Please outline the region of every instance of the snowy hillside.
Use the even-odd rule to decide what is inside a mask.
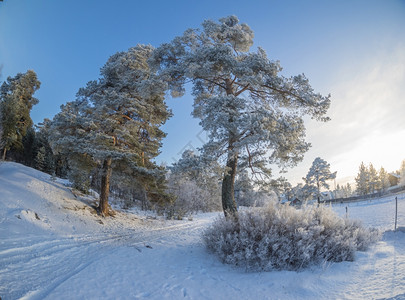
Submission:
[[[192,221],[168,221],[152,218],[140,213],[117,212],[116,217],[103,219],[95,214],[93,198],[75,194],[59,180],[54,181],[48,175],[15,163],[1,163],[0,168],[0,296],[2,300],[16,299],[284,299],[405,299],[405,232],[393,232],[395,204],[393,197],[348,205],[348,214],[353,218],[361,218],[366,225],[377,227],[385,231],[382,240],[366,252],[358,252],[355,262],[327,264],[300,272],[281,271],[277,272],[250,273],[220,263],[216,258],[206,252],[200,238],[201,231],[219,214],[201,214]],[[399,195],[399,226],[405,226],[405,194]],[[334,209],[343,217],[346,213],[346,205],[337,205]]]

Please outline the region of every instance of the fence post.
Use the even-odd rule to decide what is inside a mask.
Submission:
[[[397,202],[397,197],[395,197],[395,202],[396,200],[395,204],[396,202],[395,209],[395,222],[394,231],[396,231],[397,225],[397,204],[398,200]]]

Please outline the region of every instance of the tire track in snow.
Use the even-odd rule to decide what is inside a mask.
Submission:
[[[33,243],[18,246],[14,248],[0,250],[0,293],[4,300],[21,298],[26,299],[43,299],[59,286],[94,263],[112,254],[121,246],[134,247],[139,250],[142,246],[146,246],[160,239],[163,243],[178,237],[204,228],[208,222],[199,220],[188,223],[184,223],[139,231],[131,231],[127,230],[123,233],[115,233],[110,230],[104,234],[95,236],[81,235],[55,239],[42,239]],[[8,243],[5,244],[14,245],[16,241]]]

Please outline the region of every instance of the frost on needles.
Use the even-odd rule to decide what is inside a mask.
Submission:
[[[190,80],[193,85],[194,106],[193,115],[201,120],[200,124],[209,136],[209,140],[201,149],[204,156],[224,160],[224,175],[222,181],[222,205],[226,215],[235,215],[237,210],[234,195],[235,178],[238,171],[246,168],[261,181],[268,180],[271,175],[270,164],[277,164],[283,167],[296,165],[310,146],[305,140],[305,128],[303,119],[306,115],[321,121],[328,121],[325,115],[330,104],[330,97],[314,92],[307,78],[302,74],[288,78],[282,76],[280,63],[269,59],[262,48],[252,51],[254,33],[248,25],[239,22],[237,16],[230,16],[221,19],[217,22],[209,20],[204,21],[201,29],[189,29],[169,43],[163,44],[155,50],[149,62],[166,79],[173,96],[181,96],[185,91],[184,84]]]
[[[75,101],[69,102],[61,107],[61,112],[56,115],[50,125],[50,143],[54,152],[67,156],[70,162],[69,166],[79,174],[76,178],[90,178],[90,170],[97,168],[101,171],[101,190],[99,206],[99,210],[102,215],[109,215],[108,200],[111,175],[113,170],[119,170],[120,173],[133,178],[144,187],[147,192],[151,191],[150,196],[156,197],[159,183],[164,176],[163,171],[155,165],[152,159],[158,155],[162,140],[166,135],[160,128],[171,114],[164,101],[164,97],[167,84],[163,79],[151,71],[147,62],[154,48],[146,45],[139,45],[124,52],[120,52],[112,55],[101,69],[101,77],[97,80],[88,82],[86,87],[79,90]]]

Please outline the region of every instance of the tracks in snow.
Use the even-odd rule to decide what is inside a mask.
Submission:
[[[11,299],[43,299],[64,282],[98,261],[115,252],[118,246],[127,246],[134,247],[140,251],[144,247],[159,240],[163,243],[175,240],[196,231],[200,231],[207,225],[208,221],[204,220],[151,229],[144,231],[131,231],[127,230],[123,233],[108,232],[95,235],[80,235],[63,238],[41,237],[32,237],[25,239],[3,240],[0,246],[0,295],[4,300]]]

